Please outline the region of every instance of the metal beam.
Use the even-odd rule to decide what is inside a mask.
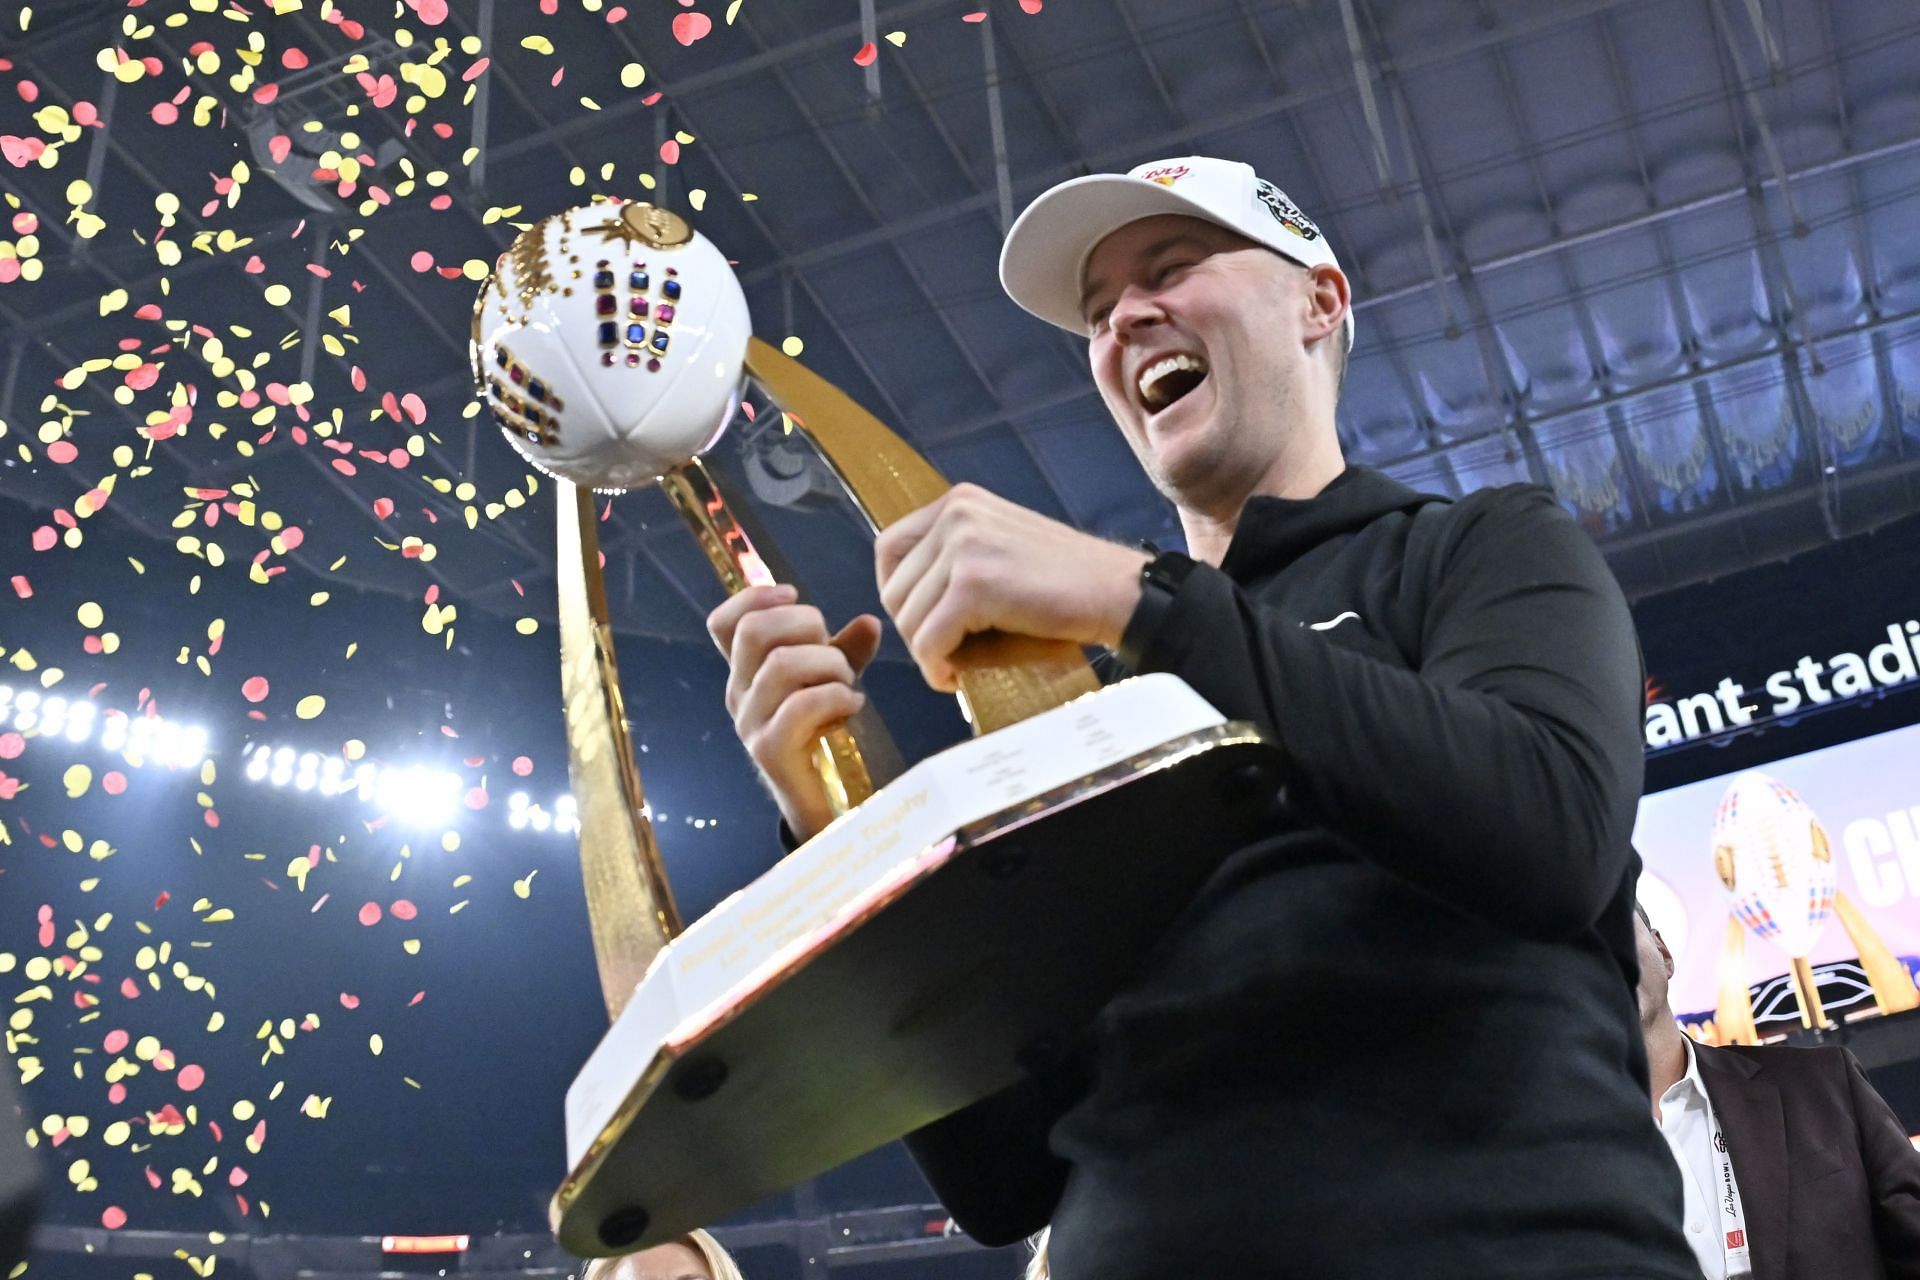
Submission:
[[[1036,190],[1094,170],[1130,166],[1141,157],[1185,144],[1194,136],[1231,130],[1270,119],[1319,102],[1342,91],[1339,85],[1293,91],[1242,109],[1213,116],[1185,127],[1133,138],[1080,159],[1026,176],[1016,187]],[[743,276],[749,285],[777,274],[782,269],[815,265],[942,225],[962,214],[993,208],[995,197],[990,191],[897,220],[886,225],[805,250]],[[1499,35],[1482,35],[1398,60],[1397,66],[1403,71],[1435,65],[1475,52],[1499,41],[1523,39],[1621,4],[1624,0],[1582,0],[1563,9],[1541,10],[1541,16],[1510,23]]]

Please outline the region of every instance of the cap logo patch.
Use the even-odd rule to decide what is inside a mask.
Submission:
[[[1290,232],[1309,242],[1319,239],[1320,232],[1316,225],[1274,185],[1265,179],[1256,179],[1256,195],[1278,222]]]
[[[1182,165],[1177,165],[1153,169],[1141,175],[1143,179],[1169,188],[1190,173],[1190,167]]]

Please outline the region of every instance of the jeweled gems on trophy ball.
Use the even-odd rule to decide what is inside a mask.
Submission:
[[[483,399],[515,449],[559,482],[557,560],[563,696],[590,928],[612,1027],[566,1093],[568,1168],[550,1212],[560,1243],[583,1257],[632,1251],[710,1223],[1012,1084],[1033,1052],[1088,1021],[1216,865],[1252,829],[1276,786],[1280,753],[1252,726],[1227,719],[1174,676],[1139,676],[1103,688],[1078,645],[989,632],[970,637],[956,654],[960,710],[976,736],[886,778],[894,753],[873,705],[822,735],[813,762],[836,821],[783,859],[768,832],[770,869],[698,920],[682,926],[652,832],[622,699],[597,546],[592,491],[660,483],[729,592],[772,581],[777,556],[700,460],[728,425],[750,378],[817,451],[875,531],[939,498],[948,483],[906,442],[830,383],[752,335],[744,293],[722,253],[673,211],[611,200],[553,215],[524,230],[481,291],[473,316],[473,372]],[[1177,838],[1182,858],[1152,856]]]

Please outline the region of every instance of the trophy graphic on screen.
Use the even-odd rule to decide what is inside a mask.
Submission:
[[[1716,1023],[1719,1043],[1754,1043],[1758,1041],[1746,973],[1745,936],[1747,932],[1780,948],[1788,957],[1803,1027],[1825,1029],[1833,1025],[1822,1004],[1809,958],[1829,918],[1837,914],[1855,947],[1881,1013],[1916,1007],[1920,1000],[1910,974],[1851,902],[1839,890],[1828,834],[1813,811],[1792,787],[1761,772],[1746,772],[1732,779],[1717,808],[1712,836],[1714,867],[1733,904],[1721,957]]]
[[[1103,688],[1077,645],[988,632],[970,637],[957,654],[960,712],[977,736],[902,771],[872,709],[823,735],[813,762],[836,821],[696,922],[680,919],[645,806],[619,679],[596,539],[592,492],[660,483],[728,592],[787,576],[775,550],[701,460],[734,416],[745,380],[755,383],[818,452],[875,531],[940,497],[948,483],[904,441],[829,382],[752,336],[744,295],[723,254],[675,212],[613,200],[547,217],[522,232],[476,299],[472,355],[476,386],[509,442],[558,481],[558,577],[564,701],[590,926],[612,1027],[567,1092],[568,1172],[550,1210],[561,1243],[580,1256],[628,1252],[704,1225],[1016,1082],[1024,1062],[1089,1020],[1219,862],[1260,820],[1277,787],[1279,753],[1254,727],[1224,717],[1175,677],[1143,676]]]

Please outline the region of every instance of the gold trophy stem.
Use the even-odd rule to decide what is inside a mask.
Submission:
[[[1868,978],[1879,1010],[1883,1013],[1893,1013],[1920,1006],[1920,994],[1906,965],[1894,955],[1863,915],[1844,893],[1838,893],[1835,902],[1835,910],[1856,951],[1861,966]]]
[[[1833,1025],[1826,1015],[1817,990],[1817,983],[1810,964],[1805,957],[1796,956],[1791,959],[1793,981],[1799,998],[1801,1022],[1808,1028],[1828,1029]]]
[[[570,777],[579,817],[579,845],[591,930],[602,989],[610,1018],[617,1018],[654,956],[683,926],[673,899],[645,803],[624,708],[600,563],[592,492],[558,481],[557,578],[563,697],[568,736]]]
[[[1736,915],[1729,914],[1720,962],[1719,991],[1715,1016],[1715,1043],[1722,1044],[1759,1044],[1746,977],[1745,950],[1746,930]]]
[[[809,437],[876,532],[938,499],[951,486],[922,456],[837,387],[757,337],[750,340],[745,367]],[[1076,644],[993,633],[972,636],[956,654],[963,709],[977,735],[1003,727],[1097,689],[1100,682]]]
[[[697,457],[660,478],[662,488],[695,537],[729,594],[736,594],[754,585],[771,585],[776,579],[727,503],[713,475]],[[867,799],[873,792],[873,783],[856,736],[844,722],[827,730],[815,743],[811,757],[832,812],[838,817]]]

